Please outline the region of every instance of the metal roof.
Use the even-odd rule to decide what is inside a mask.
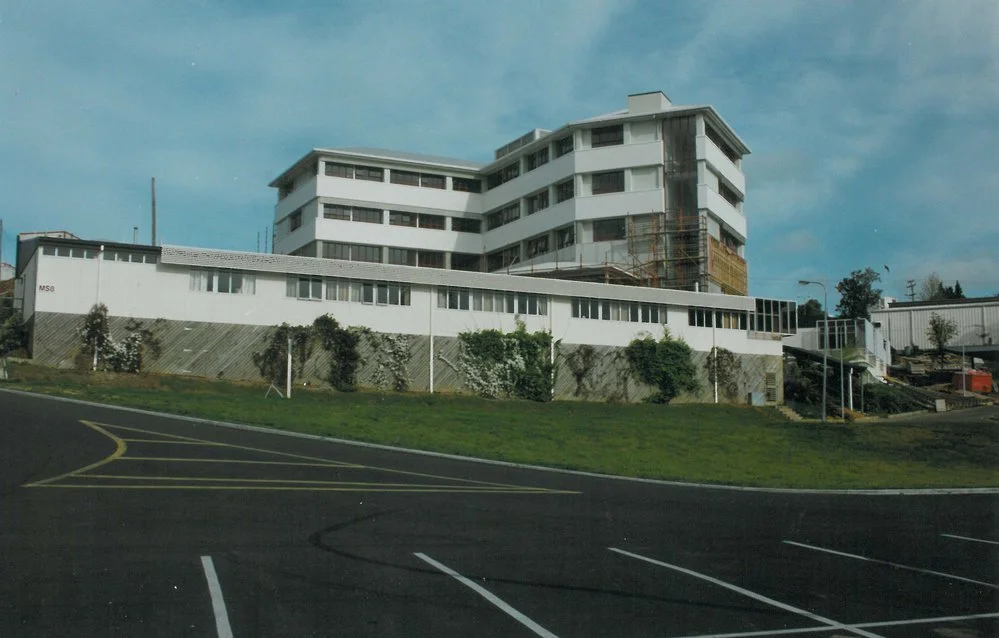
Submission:
[[[432,286],[444,286],[571,297],[643,302],[690,307],[703,307],[725,310],[755,310],[755,298],[711,293],[699,293],[677,290],[487,273],[439,269],[272,254],[219,250],[166,245],[162,247],[160,263],[166,265],[235,269],[254,272],[325,277],[337,277],[386,281]]]

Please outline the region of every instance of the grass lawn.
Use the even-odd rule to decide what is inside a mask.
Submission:
[[[466,396],[362,392],[342,394],[323,389],[296,389],[290,401],[265,396],[266,385],[167,376],[91,374],[12,363],[10,380],[0,386],[99,402],[439,452],[636,477],[757,486],[815,488],[954,487],[999,487],[999,425],[941,425],[885,422],[829,425],[790,423],[773,410],[738,406],[620,404],[565,402],[542,404],[519,401],[491,401]]]

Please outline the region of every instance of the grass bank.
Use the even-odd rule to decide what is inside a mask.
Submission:
[[[516,401],[492,401],[464,396],[362,392],[341,394],[322,389],[297,389],[291,401],[264,397],[266,386],[170,376],[92,374],[13,363],[11,380],[0,386],[119,405],[417,449],[635,477],[756,486],[812,488],[999,487],[999,425],[941,425],[884,422],[826,426],[788,422],[771,410],[738,406],[692,405],[663,406],[567,402],[544,404]]]

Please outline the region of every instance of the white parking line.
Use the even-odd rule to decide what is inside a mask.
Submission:
[[[428,556],[421,553],[415,553],[414,555],[446,574],[452,577],[481,595],[504,612],[543,638],[557,638],[557,636],[539,625],[529,618],[481,586]]]
[[[786,611],[797,614],[824,624],[824,630],[835,629],[845,630],[869,638],[884,638],[853,626],[838,622],[765,596],[698,572],[613,547],[609,547],[609,550],[638,560],[677,571],[711,583]]]
[[[999,589],[999,585],[927,569],[919,568],[884,560],[839,551],[787,540],[783,540],[785,544],[855,559],[889,566],[894,568],[932,575],[959,581],[970,583],[995,589]]]
[[[999,618],[999,613],[982,613],[968,615],[935,617],[892,621],[859,623],[844,625],[844,629],[865,628],[875,628],[901,626],[933,624],[995,618]],[[830,628],[826,626],[780,630],[743,632],[719,634],[701,634],[676,637],[677,638],[759,638],[794,634],[828,632]]]
[[[202,556],[201,560],[207,580],[214,613],[218,637],[221,638],[233,638],[233,634],[229,622],[221,588],[212,560],[210,556]]]
[[[944,533],[940,536],[956,539],[976,542],[994,545],[999,545],[999,542],[995,541],[988,540],[969,537]]]

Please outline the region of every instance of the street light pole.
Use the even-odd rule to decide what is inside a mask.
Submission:
[[[823,363],[823,380],[822,403],[822,415],[821,420],[825,423],[827,416],[827,380],[828,346],[828,298],[826,286],[822,282],[805,280],[799,280],[799,285],[818,285],[823,289],[824,301],[823,306],[825,318],[823,325],[824,334]]]

